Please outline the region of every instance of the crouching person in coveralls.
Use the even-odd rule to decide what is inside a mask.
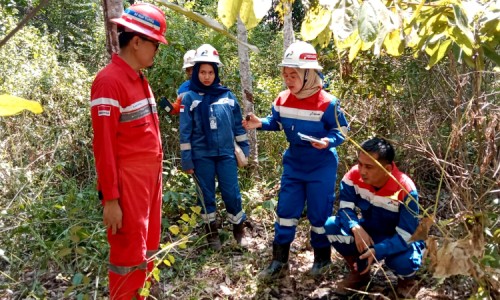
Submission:
[[[93,143],[99,194],[102,202],[104,223],[107,227],[108,241],[110,245],[109,263],[109,279],[110,299],[144,299],[137,292],[145,283],[147,272],[152,270],[154,262],[148,259],[158,250],[160,240],[161,220],[162,164],[162,148],[155,99],[147,81],[140,70],[149,67],[153,64],[153,59],[158,50],[159,43],[167,44],[165,37],[166,23],[164,13],[158,8],[152,5],[143,3],[130,6],[120,18],[110,20],[118,25],[120,54],[113,54],[111,63],[98,73],[93,83],[91,93],[91,115],[94,134]]]
[[[421,241],[412,241],[411,237],[418,225],[418,193],[412,180],[398,169],[393,161],[395,156],[394,149],[389,142],[381,138],[372,138],[362,143],[361,147],[366,153],[360,151],[358,155],[358,164],[351,168],[349,172],[345,174],[340,184],[339,209],[336,215],[328,219],[325,225],[326,233],[333,246],[345,259],[351,271],[349,275],[337,286],[337,294],[347,295],[350,289],[360,289],[370,281],[370,268],[375,259],[379,261],[384,259],[386,264],[398,277],[398,294],[406,298],[414,298],[408,293],[416,292],[415,282],[412,278],[421,265],[425,243]],[[362,213],[359,219],[355,207]],[[378,165],[375,160],[382,166]]]
[[[233,234],[238,244],[245,247],[247,243],[244,234],[244,222],[247,216],[242,209],[242,201],[238,181],[237,164],[235,156],[235,142],[240,146],[246,156],[248,156],[249,148],[247,134],[241,123],[242,117],[239,104],[234,94],[227,87],[220,85],[219,69],[222,65],[217,50],[210,45],[204,44],[197,49],[193,60],[194,64],[190,86],[190,90],[183,95],[180,113],[180,140],[182,169],[189,174],[194,174],[195,180],[202,192],[199,196],[199,204],[202,208],[202,217],[205,223],[205,228],[209,245],[213,250],[221,250],[221,245],[216,224],[216,217],[215,178],[217,177],[219,189],[226,208],[228,221],[233,224]]]
[[[281,64],[283,78],[288,89],[280,93],[273,103],[271,116],[260,119],[252,114],[243,123],[246,129],[258,128],[264,130],[284,130],[289,146],[283,157],[284,169],[281,180],[281,188],[278,200],[272,263],[258,275],[263,279],[273,279],[287,272],[290,246],[294,239],[299,219],[307,202],[307,216],[311,225],[311,244],[314,249],[314,261],[310,274],[314,276],[322,274],[331,263],[331,247],[323,226],[333,210],[336,175],[338,160],[336,149],[344,140],[344,133],[347,129],[348,124],[337,99],[333,96],[322,90],[322,82],[318,73],[322,68],[318,63],[315,48],[306,42],[299,41],[288,46]],[[298,133],[317,138],[318,142],[304,141]]]

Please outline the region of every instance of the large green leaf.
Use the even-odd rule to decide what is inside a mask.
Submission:
[[[485,56],[492,60],[497,66],[500,66],[500,55],[495,52],[497,51],[495,51],[488,46],[486,44],[483,48]]]
[[[208,17],[204,16],[192,11],[190,11],[178,5],[168,2],[168,0],[155,0],[170,9],[187,17],[194,21],[195,21],[216,31],[237,42],[247,47],[251,50],[255,52],[259,52],[259,50],[256,46],[243,42],[239,40],[233,35],[226,30],[221,24],[214,20]]]
[[[437,49],[434,52],[430,58],[428,65],[425,69],[429,69],[441,60],[446,54],[450,45],[451,45],[452,41],[448,39],[438,43]]]
[[[331,16],[331,12],[319,5],[316,7],[308,11],[302,23],[301,30],[301,35],[303,39],[307,41],[312,40],[318,36],[328,25],[330,22]]]
[[[474,37],[472,32],[469,27],[469,22],[467,18],[467,16],[463,11],[461,6],[457,4],[452,5],[455,18],[456,24],[459,27],[463,34],[465,36],[469,39],[472,44],[474,44]]]
[[[239,13],[241,19],[245,26],[247,30],[249,30],[257,26],[258,25],[260,20],[256,18],[253,7],[254,7],[254,5],[253,0],[242,0],[242,1]]]
[[[43,112],[43,109],[39,102],[24,99],[22,98],[6,94],[2,94],[4,95],[0,95],[0,116],[11,116],[19,113],[23,110],[28,110],[36,114],[39,114]]]
[[[404,45],[400,30],[396,30],[391,32],[386,36],[383,44],[388,54],[394,56],[399,56],[403,53],[404,49]]]
[[[318,35],[314,41],[314,45],[318,45],[322,48],[324,48],[328,46],[330,42],[332,37],[332,33],[330,29],[328,27],[324,27],[326,28]]]
[[[458,27],[453,27],[448,29],[448,34],[451,39],[458,45],[467,56],[472,57],[473,53],[473,46],[471,42],[463,33]]]
[[[357,0],[338,0],[332,4],[331,9],[332,12],[330,28],[336,40],[344,40],[348,38],[357,28],[357,17],[359,13],[359,4]]]
[[[262,18],[266,15],[272,5],[272,0],[219,0],[218,5],[218,15],[224,25],[229,28],[234,24],[239,16],[244,24],[247,30],[249,30],[257,26]]]
[[[244,0],[219,0],[218,3],[218,15],[224,25],[228,28],[229,28],[235,23],[240,11],[240,8]]]
[[[358,21],[358,29],[360,37],[363,42],[373,42],[378,35],[379,31],[379,20],[377,15],[377,11],[372,0],[366,0],[361,6]]]

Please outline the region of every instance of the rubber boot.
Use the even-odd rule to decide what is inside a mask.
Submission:
[[[396,291],[399,297],[401,297],[409,299],[414,299],[416,296],[419,290],[418,283],[418,281],[412,278],[398,278],[397,288]]]
[[[368,284],[370,280],[371,276],[369,272],[362,275],[354,269],[354,265],[357,260],[357,256],[344,256],[350,270],[350,273],[341,282],[337,284],[337,288],[335,293],[339,295],[348,295],[354,292],[347,289],[352,289],[359,290]]]
[[[318,276],[323,274],[327,271],[332,264],[331,259],[331,246],[327,246],[329,247],[319,248],[314,248],[314,260],[313,265],[309,273],[312,276]]]
[[[245,235],[245,226],[243,222],[239,224],[233,224],[233,235],[238,245],[242,247],[247,247],[248,245],[248,241]]]
[[[273,243],[273,258],[270,264],[266,269],[262,270],[259,274],[259,278],[262,280],[270,280],[282,277],[284,275],[288,272],[289,267],[288,262],[289,256],[290,244],[279,244]]]
[[[207,234],[206,237],[207,241],[209,245],[213,250],[217,251],[221,250],[222,246],[219,237],[217,226],[215,222],[211,222],[210,224],[205,224],[205,230]]]

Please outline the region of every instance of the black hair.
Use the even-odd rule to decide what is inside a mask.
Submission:
[[[395,151],[392,145],[386,140],[382,138],[375,137],[364,141],[361,145],[362,149],[371,154],[378,154],[378,161],[381,163],[390,164],[394,161],[395,155]]]
[[[120,49],[121,49],[127,46],[134,36],[138,35],[137,34],[136,32],[131,32],[125,31],[125,27],[122,26],[118,26],[117,31],[118,29],[118,37],[119,45]]]

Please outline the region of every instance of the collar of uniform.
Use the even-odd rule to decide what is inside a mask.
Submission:
[[[129,66],[118,54],[114,53],[113,52],[112,58],[112,62],[122,69],[124,73],[130,77],[130,79],[135,80],[139,79],[139,73],[138,73]]]
[[[389,177],[389,178],[385,184],[385,185],[380,188],[376,193],[377,194],[384,194],[399,190],[401,189],[399,185],[393,178]],[[397,180],[401,179],[400,178],[400,172],[398,168],[396,166],[394,162],[392,162],[392,171],[391,173],[393,177]]]

